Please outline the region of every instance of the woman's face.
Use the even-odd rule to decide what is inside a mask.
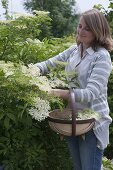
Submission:
[[[79,23],[77,29],[77,38],[79,42],[83,43],[83,44],[86,48],[90,47],[91,43],[94,41],[95,37],[93,33],[90,29],[86,24],[83,18],[84,17],[80,17]]]

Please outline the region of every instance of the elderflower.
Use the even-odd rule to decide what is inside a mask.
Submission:
[[[5,77],[7,77],[13,75],[15,73],[12,71],[6,71],[5,73]]]
[[[78,110],[76,117],[77,120],[83,120],[95,118],[93,119],[98,120],[101,118],[100,114],[92,110],[87,108],[87,109],[82,110]],[[65,119],[67,119],[71,120],[72,119],[72,115],[70,115]]]
[[[67,87],[68,89],[68,84],[67,84],[63,81],[57,78],[53,80],[49,80],[49,82],[52,88],[60,87],[61,88],[66,88]]]
[[[30,17],[34,17],[34,15],[29,13],[22,13],[14,12],[14,17],[17,18],[22,17],[26,18]]]
[[[47,15],[51,13],[48,11],[42,11],[34,10],[33,12],[38,15]]]
[[[47,92],[51,91],[51,87],[48,80],[46,76],[42,76],[38,77],[38,79],[34,78],[36,79],[32,78],[32,80],[30,80],[30,84],[33,85],[34,85],[38,86],[40,90]]]
[[[36,66],[31,63],[31,64],[28,65],[28,72],[30,75],[31,76],[36,77],[40,75],[40,69]]]
[[[27,67],[24,65],[21,66],[22,72],[23,73],[27,76],[30,77],[39,77],[40,75],[40,69],[36,66],[31,63],[32,64],[27,65],[29,66]]]
[[[33,99],[34,101],[33,106],[34,104],[34,107],[30,107],[32,108],[28,110],[28,112],[32,117],[33,118],[36,120],[41,121],[45,119],[47,116],[48,118],[48,113],[50,109],[50,106],[48,101],[47,100],[43,100],[38,97]]]
[[[26,41],[27,43],[34,44],[39,46],[44,44],[44,42],[42,42],[38,39],[34,39],[32,40],[31,38],[27,38]]]
[[[6,78],[9,76],[14,74],[14,64],[11,62],[4,63],[6,62],[4,61],[0,61],[0,69],[2,69],[4,73]]]
[[[101,118],[100,114],[92,110],[87,108],[88,109],[86,109],[79,111],[78,110],[77,119],[83,120],[88,119],[95,118],[95,120],[99,120]]]
[[[27,109],[29,114],[34,118],[39,121],[44,120],[48,115],[48,113],[50,109],[49,100],[48,95],[46,100],[45,98],[46,92],[48,92],[51,90],[51,86],[49,84],[48,78],[44,76],[40,76],[40,69],[36,66],[32,64],[29,64],[27,68],[23,63],[14,63],[10,62],[0,61],[0,71],[5,73],[3,75],[5,79],[6,80],[8,81],[4,82],[4,87],[5,85],[7,89],[10,85],[14,87],[10,90],[14,89],[13,88],[17,90],[16,94],[14,94],[18,96],[13,96],[18,100],[22,100],[26,102],[28,102],[28,107],[25,109]],[[9,75],[13,75],[11,77],[7,78]],[[41,93],[41,97],[40,99],[40,95]],[[26,88],[27,86],[28,88],[28,89]],[[10,92],[13,93],[13,91]],[[43,95],[44,93],[44,97]],[[48,98],[48,102],[47,100]]]

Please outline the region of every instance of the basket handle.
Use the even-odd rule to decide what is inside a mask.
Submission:
[[[72,88],[71,90],[70,88],[70,103],[72,110],[72,136],[75,136],[76,132],[76,114],[77,112],[75,102],[75,95]]]

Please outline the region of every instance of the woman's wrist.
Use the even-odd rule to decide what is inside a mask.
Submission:
[[[52,89],[51,94],[51,95],[62,98],[63,99],[68,99],[69,97],[69,90],[56,89]]]

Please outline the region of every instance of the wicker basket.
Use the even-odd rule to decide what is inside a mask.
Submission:
[[[49,124],[52,129],[53,130],[58,133],[64,135],[69,136],[73,135],[74,136],[85,134],[87,132],[92,129],[95,123],[95,119],[94,118],[85,120],[76,120],[76,116],[78,111],[75,106],[75,96],[72,90],[70,90],[70,97],[71,105],[71,109],[67,108],[63,109],[62,111],[58,109],[50,112],[49,114],[48,121],[49,119]],[[72,117],[72,120],[69,120],[69,117]]]

